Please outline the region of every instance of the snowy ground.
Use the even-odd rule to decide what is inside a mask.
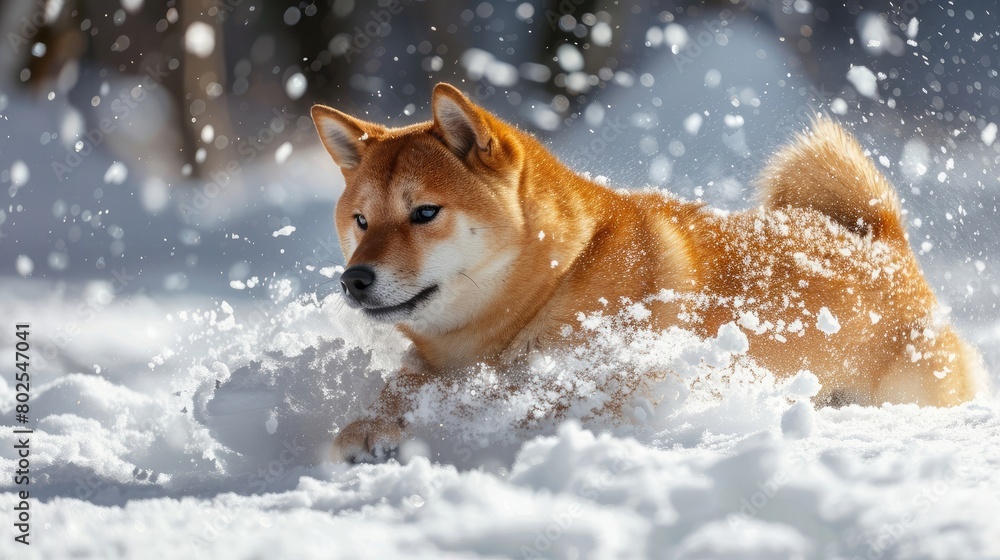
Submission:
[[[42,366],[31,398],[36,430],[32,451],[33,545],[25,550],[8,538],[0,541],[3,558],[169,558],[356,557],[769,558],[998,557],[1000,548],[1000,401],[989,395],[955,409],[921,409],[910,405],[813,410],[807,399],[818,387],[810,373],[779,383],[740,359],[746,341],[735,327],[706,342],[680,331],[630,334],[595,322],[591,350],[532,366],[533,379],[551,380],[615,362],[640,369],[666,363],[686,380],[657,386],[658,408],[638,401],[629,422],[614,423],[602,418],[515,430],[510,420],[530,406],[546,406],[547,396],[529,391],[494,406],[478,405],[470,390],[488,387],[493,372],[479,371],[460,389],[426,395],[416,422],[422,443],[405,447],[402,463],[350,467],[323,461],[331,431],[360,409],[398,358],[403,343],[392,331],[374,330],[334,297],[321,302],[291,298],[272,307],[220,304],[194,311],[195,301],[111,303],[62,351],[78,360],[77,373],[55,374],[62,364]],[[33,314],[36,325],[47,324],[66,312],[65,298],[5,287],[5,318]],[[13,471],[13,434],[0,430],[2,469]],[[94,365],[114,353],[117,363],[98,373]],[[572,389],[583,408],[593,396],[581,387]],[[0,402],[13,403],[12,387],[2,385]],[[4,493],[0,508],[11,512],[15,496]],[[12,335],[4,332],[3,347],[13,347]]]
[[[689,59],[670,57],[664,31],[647,33],[648,63],[618,75],[584,112],[543,139],[575,168],[607,176],[614,186],[656,184],[727,209],[747,206],[762,160],[816,109],[830,111],[852,128],[902,193],[912,243],[928,276],[961,331],[982,350],[995,390],[953,410],[894,406],[814,410],[807,398],[818,389],[810,373],[779,382],[744,360],[742,337],[732,328],[705,342],[683,332],[631,333],[591,319],[591,348],[539,360],[526,372],[526,391],[498,403],[482,404],[498,372],[477,369],[463,383],[425,392],[414,419],[418,440],[402,449],[401,462],[350,467],[325,461],[333,433],[361,411],[398,364],[406,343],[396,332],[371,325],[327,293],[339,255],[329,216],[343,179],[313,139],[289,149],[269,145],[190,221],[179,210],[207,192],[206,184],[164,175],[124,160],[105,146],[84,159],[67,182],[53,182],[51,169],[88,125],[61,93],[47,104],[0,83],[0,178],[10,198],[0,212],[0,356],[14,354],[13,322],[32,322],[31,547],[0,538],[0,558],[487,558],[1000,558],[1000,331],[996,308],[1000,287],[993,258],[1000,242],[996,190],[1000,177],[1000,143],[996,143],[996,25],[980,15],[940,29],[926,23],[893,33],[900,47],[910,34],[945,51],[957,44],[948,74],[984,102],[969,111],[928,109],[937,90],[922,77],[935,61],[915,47],[897,60],[900,73],[848,70],[844,88],[815,91],[800,69],[789,69],[782,31],[738,22]],[[601,399],[585,381],[617,373],[620,363],[638,372],[666,365],[680,378],[653,386],[650,401],[636,400],[621,423],[584,414]],[[0,376],[0,473],[15,471],[14,383]],[[476,98],[514,121],[545,130],[559,119],[546,103],[510,104],[500,95]],[[562,383],[582,421],[514,423],[554,404],[543,383]],[[7,478],[0,483],[0,518],[11,524],[16,489]],[[426,117],[428,91],[414,93],[420,115]],[[79,85],[88,101],[102,85]],[[107,144],[139,142],[124,132]],[[988,56],[969,55],[970,39]],[[312,125],[296,118],[301,133]]]

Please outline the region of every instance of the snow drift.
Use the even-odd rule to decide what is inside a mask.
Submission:
[[[736,325],[725,325],[716,337],[704,341],[680,329],[651,333],[624,329],[611,318],[585,317],[580,326],[593,333],[588,347],[535,359],[520,373],[523,389],[505,398],[487,399],[505,374],[484,367],[415,395],[419,405],[410,418],[417,438],[388,464],[353,466],[330,463],[325,457],[335,430],[361,414],[400,359],[406,344],[392,329],[373,326],[335,299],[308,295],[272,303],[222,302],[198,310],[190,302],[110,304],[89,328],[92,333],[119,323],[144,327],[121,364],[82,368],[66,376],[42,369],[32,395],[36,429],[33,451],[33,544],[27,550],[5,538],[0,544],[4,557],[170,558],[182,554],[194,557],[458,557],[872,558],[1000,555],[1000,527],[991,512],[1000,511],[1000,403],[988,395],[954,409],[922,409],[909,405],[814,410],[809,399],[820,387],[810,372],[780,381],[745,358],[747,339]],[[620,420],[598,413],[606,397],[593,386],[620,378],[626,371],[672,371],[632,397]],[[101,360],[101,344],[85,334],[68,342],[64,350],[82,364]],[[2,431],[0,467],[11,470],[15,460],[10,429]],[[64,303],[54,296],[33,307],[45,314],[65,313]],[[550,420],[554,407],[567,408],[569,421]],[[0,495],[0,507],[12,511],[14,493]],[[0,402],[10,403],[11,385],[0,383]],[[14,304],[10,312],[16,317],[28,304]]]

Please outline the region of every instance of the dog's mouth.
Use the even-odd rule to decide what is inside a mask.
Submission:
[[[371,318],[382,321],[393,322],[404,318],[412,312],[419,306],[435,295],[438,290],[438,285],[433,285],[422,290],[410,299],[398,304],[382,307],[367,307],[362,305],[362,311]]]

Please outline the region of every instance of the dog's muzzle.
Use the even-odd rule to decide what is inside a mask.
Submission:
[[[343,291],[359,303],[363,303],[367,296],[367,290],[375,283],[375,276],[374,271],[367,267],[358,265],[349,268],[344,271],[341,276],[340,281]]]
[[[404,301],[397,303],[389,303],[384,301],[385,295],[378,293],[374,286],[376,279],[375,271],[370,267],[363,265],[355,265],[345,270],[340,277],[341,286],[350,306],[360,308],[367,316],[380,321],[393,322],[407,318],[413,312],[436,294],[439,288],[436,284],[422,289]]]

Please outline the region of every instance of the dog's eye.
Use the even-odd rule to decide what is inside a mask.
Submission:
[[[440,210],[440,206],[427,205],[418,207],[414,210],[411,216],[411,222],[419,224],[429,222],[434,219]]]
[[[358,226],[361,230],[366,230],[368,226],[368,222],[363,215],[357,214],[359,215],[355,215],[355,219]]]

